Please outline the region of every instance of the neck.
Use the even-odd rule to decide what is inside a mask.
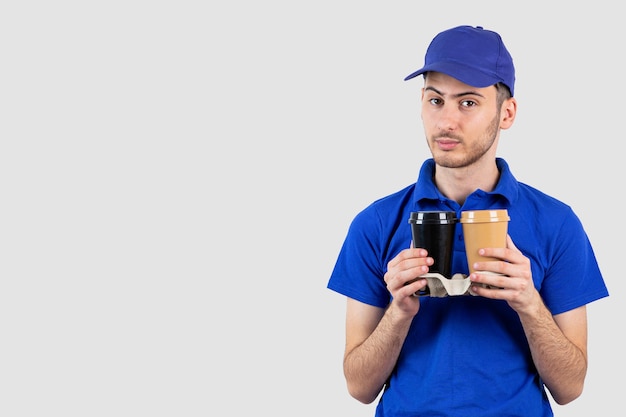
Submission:
[[[488,162],[479,162],[463,168],[446,168],[436,164],[435,171],[434,182],[442,194],[448,198],[457,202],[458,204],[463,205],[468,195],[478,189],[488,192],[495,190],[500,174],[494,158]]]

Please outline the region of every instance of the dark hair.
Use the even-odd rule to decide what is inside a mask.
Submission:
[[[500,108],[504,101],[510,98],[511,98],[511,93],[509,87],[504,84],[505,83],[499,82],[495,85],[495,87],[497,91],[497,107]]]

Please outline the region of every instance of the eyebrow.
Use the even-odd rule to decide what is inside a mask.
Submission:
[[[471,95],[478,96],[484,98],[485,98],[483,95],[475,91],[468,91],[466,92],[458,93],[452,96],[454,98],[459,98],[465,96]],[[438,95],[445,96],[445,94],[440,91],[432,86],[427,86],[429,87],[425,87],[425,91],[432,91],[438,94]]]

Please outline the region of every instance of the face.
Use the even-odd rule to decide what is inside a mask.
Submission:
[[[490,158],[495,157],[496,146],[502,121],[501,112],[497,105],[497,91],[495,87],[478,88],[470,86],[442,73],[431,72],[426,77],[422,95],[422,119],[428,144],[436,164],[450,168],[458,168],[470,166],[486,156]]]

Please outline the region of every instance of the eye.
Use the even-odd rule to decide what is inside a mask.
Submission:
[[[440,105],[442,102],[442,100],[438,98],[431,98],[427,101],[431,104],[434,105]]]
[[[465,100],[460,103],[461,105],[461,107],[472,107],[476,105],[476,102],[475,102],[471,100]]]

